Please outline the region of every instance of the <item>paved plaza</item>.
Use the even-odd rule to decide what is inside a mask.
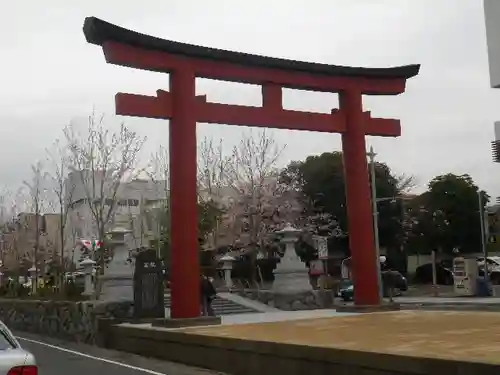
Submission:
[[[284,321],[288,321],[332,317],[338,317],[350,315],[354,315],[351,313],[342,313],[332,309],[324,309],[320,310],[296,311],[284,311],[260,313],[232,315],[222,316],[222,324],[225,325],[247,324],[254,323],[263,323]]]
[[[232,338],[262,342],[270,342],[303,345],[310,347],[332,348],[407,356],[454,360],[465,358],[469,361],[500,365],[500,317],[499,313],[477,312],[442,312],[420,311],[402,311],[397,312],[362,314],[352,314],[348,316],[333,314],[329,317],[269,322],[254,324],[243,324],[185,328],[184,333],[217,337]]]
[[[221,316],[221,325],[236,325],[243,324],[262,323],[286,321],[332,317],[340,317],[354,315],[353,313],[348,313],[338,312],[333,309],[321,309],[319,310],[289,311],[276,311],[253,313],[229,315],[225,315]],[[154,327],[149,323],[136,324],[128,323],[122,323],[121,326],[132,326],[163,330],[170,328]]]

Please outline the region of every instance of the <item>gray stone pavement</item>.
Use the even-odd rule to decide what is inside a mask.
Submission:
[[[331,317],[335,317],[353,315],[352,313],[345,313],[337,312],[333,309],[323,309],[319,310],[288,311],[269,312],[263,313],[243,314],[223,316],[222,319],[222,324],[227,325],[239,324],[258,323],[270,322],[287,321],[305,319],[309,319]]]
[[[304,319],[308,319],[347,316],[356,314],[354,313],[348,313],[338,312],[333,309],[321,309],[319,310],[287,311],[270,312],[260,313],[251,313],[245,314],[227,315],[221,316],[221,325],[227,325],[246,324],[284,321],[288,321]],[[172,328],[154,327],[149,323],[136,324],[126,323],[122,323],[121,326],[132,326],[144,329],[161,330],[169,330]]]

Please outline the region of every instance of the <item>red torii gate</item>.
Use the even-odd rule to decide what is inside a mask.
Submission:
[[[373,220],[366,154],[365,135],[398,137],[401,133],[399,120],[374,118],[362,108],[362,94],[397,95],[405,91],[406,80],[418,74],[420,65],[413,65],[391,68],[356,68],[295,61],[254,55],[203,47],[170,41],[134,32],[93,17],[85,18],[83,31],[88,42],[102,47],[107,63],[170,74],[170,91],[158,90],[156,96],[149,96],[119,93],[115,97],[117,115],[170,119],[170,172],[172,271],[172,307],[171,314],[173,318],[191,318],[200,316],[200,272],[197,237],[197,154],[196,127],[197,122],[341,133],[345,172],[349,233],[357,305],[379,305],[377,266],[374,242]],[[195,77],[262,85],[263,106],[257,107],[210,103],[205,96],[195,96]],[[288,110],[282,108],[282,90],[288,88],[339,93],[340,108],[327,114]]]

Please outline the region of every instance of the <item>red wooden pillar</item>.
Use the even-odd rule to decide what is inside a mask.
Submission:
[[[340,109],[346,114],[346,131],[342,135],[342,144],[344,161],[349,238],[352,260],[352,271],[355,288],[355,305],[376,305],[380,303],[378,283],[378,275],[375,246],[369,175],[366,155],[365,128],[362,104],[362,92],[355,90],[349,90],[339,93]]]
[[[171,276],[171,318],[191,318],[200,316],[200,274],[198,237],[197,188],[197,147],[196,134],[195,87],[195,73],[187,69],[179,69],[170,74],[170,91],[172,98],[172,115],[169,128],[170,154],[170,196]]]

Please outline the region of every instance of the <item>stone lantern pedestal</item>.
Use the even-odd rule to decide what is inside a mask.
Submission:
[[[306,266],[300,259],[296,253],[295,248],[295,244],[301,232],[300,230],[293,228],[289,223],[286,227],[276,233],[282,236],[282,241],[285,245],[285,252],[281,260],[277,265],[274,271],[274,276],[273,291],[279,293],[294,293],[310,291],[312,290],[311,284],[309,278],[308,268]]]
[[[107,265],[104,274],[100,276],[102,283],[102,287],[100,297],[101,300],[107,300],[120,301],[124,300],[129,301],[133,301],[133,282],[134,264],[129,263],[129,248],[124,237],[132,231],[122,228],[115,228],[107,233],[108,239],[105,244],[110,247],[114,255]]]
[[[94,288],[92,280],[94,270],[94,266],[95,262],[89,258],[85,258],[80,264],[83,268],[84,276],[84,290],[83,294],[89,296],[91,296],[94,292]]]
[[[231,256],[227,255],[224,255],[220,260],[222,263],[222,268],[224,272],[224,279],[226,288],[231,289],[232,289],[233,286],[232,277],[233,262],[235,261],[235,258]]]
[[[37,277],[36,273],[37,270],[35,266],[32,266],[32,267],[28,269],[29,276],[31,283],[31,290],[33,294],[36,294],[37,290],[37,282],[36,277]]]

